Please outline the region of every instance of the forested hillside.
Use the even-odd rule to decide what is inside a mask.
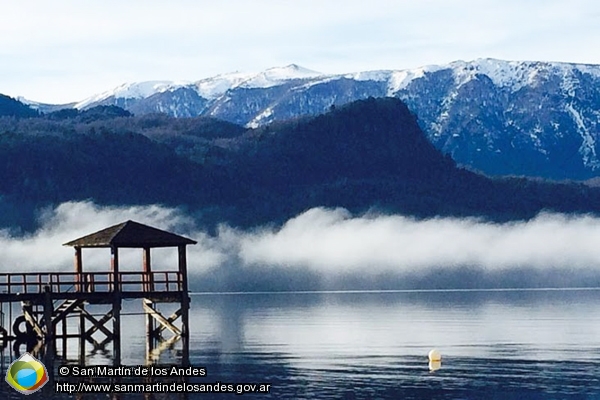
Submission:
[[[436,150],[420,129],[414,116],[400,100],[391,98],[371,99],[332,109],[327,114],[282,122],[252,129],[209,118],[178,119],[157,114],[136,117],[117,107],[105,106],[82,111],[62,111],[35,118],[0,118],[0,223],[6,227],[22,226],[29,230],[34,226],[35,212],[43,207],[70,200],[92,200],[101,204],[160,204],[185,207],[207,226],[222,222],[246,226],[283,221],[309,208],[317,206],[345,207],[354,212],[376,210],[425,217],[438,215],[479,216],[493,220],[528,219],[542,210],[569,212],[600,212],[600,189],[577,184],[558,184],[517,178],[491,179],[456,167],[452,159]]]

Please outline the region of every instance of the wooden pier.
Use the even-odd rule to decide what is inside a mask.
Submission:
[[[80,359],[83,364],[87,343],[95,350],[106,350],[107,345],[112,342],[112,358],[115,365],[121,365],[121,320],[122,300],[141,299],[143,312],[146,318],[146,357],[150,360],[154,351],[179,340],[182,340],[182,364],[189,364],[189,295],[188,291],[186,246],[197,243],[187,238],[132,221],[128,221],[63,244],[74,248],[74,272],[0,273],[0,348],[6,348],[9,343],[13,343],[13,350],[16,356],[24,344],[29,351],[42,349],[45,360],[54,360],[57,340],[62,339],[64,356],[68,338],[78,338]],[[106,248],[110,250],[110,268],[103,272],[85,272],[83,266],[83,252],[84,248]],[[176,247],[178,260],[176,268],[165,270],[152,270],[151,248]],[[121,248],[141,248],[141,271],[120,271],[119,252]],[[178,309],[169,316],[162,315],[160,307],[161,303],[178,303]],[[70,317],[78,320],[76,333],[69,332],[67,322]],[[20,312],[12,313],[14,303],[20,303]],[[98,314],[89,312],[89,306],[103,310]]]

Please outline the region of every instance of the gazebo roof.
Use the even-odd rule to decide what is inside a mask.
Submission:
[[[136,222],[129,220],[128,221],[115,225],[85,236],[63,244],[65,246],[79,247],[83,248],[90,247],[113,247],[140,248],[163,247],[176,247],[182,245],[196,244],[197,242],[191,239],[152,227]]]

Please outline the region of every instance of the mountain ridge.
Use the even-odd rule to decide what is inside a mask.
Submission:
[[[166,84],[145,92],[144,96],[120,97],[114,94],[94,102],[86,102],[84,109],[99,105],[117,105],[135,114],[162,113],[177,117],[209,116],[249,127],[259,127],[277,121],[327,112],[330,108],[370,97],[395,97],[403,100],[418,117],[419,124],[433,144],[441,151],[450,155],[461,165],[494,176],[510,175],[539,177],[557,180],[587,180],[600,175],[600,65],[529,61],[507,61],[485,58],[472,61],[457,61],[444,65],[436,65],[404,70],[388,70],[338,74],[320,74],[295,65],[267,70],[257,74],[232,73],[187,84]]]
[[[576,69],[600,78],[600,65],[583,63],[540,61],[510,61],[491,58],[479,58],[471,61],[456,60],[447,64],[433,64],[407,69],[373,70],[342,73],[326,74],[311,70],[295,64],[279,67],[272,67],[256,73],[238,71],[220,74],[191,82],[166,80],[130,82],[124,83],[114,88],[65,105],[77,108],[87,108],[110,97],[129,99],[144,99],[156,94],[188,87],[196,87],[198,94],[206,98],[214,98],[222,95],[229,90],[240,88],[264,88],[295,80],[309,80],[311,85],[342,78],[358,80],[388,81],[389,89],[388,95],[403,89],[414,79],[422,78],[425,74],[447,69],[462,70],[462,84],[469,80],[467,76],[476,73],[487,75],[499,87],[510,87],[515,91],[524,86],[523,79],[531,80],[532,76],[528,75],[525,67],[538,67],[558,69],[565,74],[571,69]],[[17,98],[26,103],[39,104],[34,101]]]

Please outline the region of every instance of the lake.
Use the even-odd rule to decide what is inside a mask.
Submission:
[[[193,383],[270,383],[270,395],[246,394],[250,398],[311,399],[600,399],[600,290],[516,290],[512,291],[434,291],[232,294],[192,294],[190,353],[191,365],[206,367],[207,377],[189,379]],[[144,364],[145,344],[143,316],[131,315],[123,321],[123,365]],[[162,395],[145,398],[175,399],[232,398],[234,394],[190,394],[186,396]],[[442,354],[441,369],[430,371],[427,354],[434,347]],[[161,354],[160,363],[167,363],[177,359],[179,353],[176,347]],[[92,364],[111,363],[108,355],[98,354],[87,359]],[[115,398],[142,399],[144,395],[128,394]],[[107,395],[85,395],[80,398],[99,399]],[[9,393],[9,398],[23,398],[18,393]],[[56,399],[73,398],[65,395],[55,395]],[[39,392],[29,398],[42,398]],[[126,304],[124,309],[133,308],[133,304]]]

